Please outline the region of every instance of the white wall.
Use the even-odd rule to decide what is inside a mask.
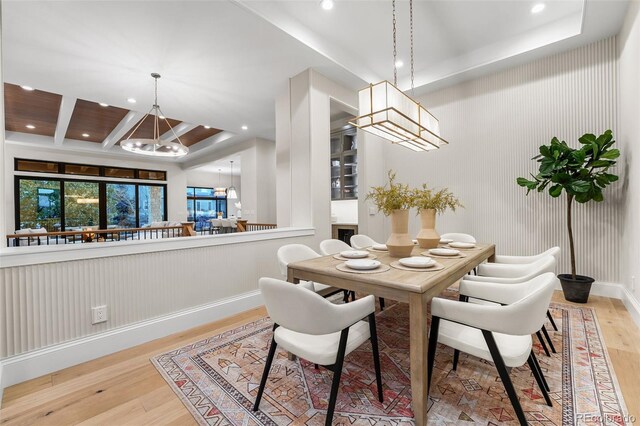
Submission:
[[[638,222],[638,213],[640,206],[640,150],[639,144],[640,125],[640,3],[631,1],[624,25],[618,38],[620,127],[618,138],[622,154],[623,185],[627,191],[624,206],[624,227],[625,231],[621,243],[623,249],[622,277],[627,289],[635,297],[636,303],[640,308],[640,289],[638,283],[640,276],[640,265],[637,261],[640,257],[640,226]]]
[[[330,100],[335,100],[353,109],[357,106],[357,93],[336,84],[314,70],[307,70],[290,79],[288,89],[276,100],[276,150],[278,217],[278,226],[313,226],[316,230],[316,239],[331,238],[331,212],[330,177]],[[282,209],[283,217],[279,216]]]
[[[15,231],[14,204],[14,158],[72,162],[94,164],[110,166],[162,170],[166,170],[167,174],[167,203],[168,208],[167,219],[171,221],[185,221],[187,216],[186,205],[186,192],[187,180],[185,172],[176,164],[165,162],[159,162],[155,163],[125,159],[96,153],[82,153],[66,150],[47,149],[22,143],[15,143],[8,139],[4,145],[5,156],[4,161],[5,172],[4,177],[4,189],[5,193],[4,204],[6,229]],[[36,176],[43,175],[39,173],[32,173]]]
[[[241,152],[243,194],[241,199],[242,203],[242,217],[253,223],[276,223],[276,159],[275,142],[258,138],[251,147]]]
[[[361,192],[365,193],[372,184],[383,181],[388,168],[397,171],[398,180],[416,187],[424,182],[436,187],[447,187],[459,197],[466,208],[456,213],[449,212],[437,218],[437,228],[441,233],[457,231],[471,233],[482,241],[495,242],[499,253],[523,254],[537,252],[555,245],[562,246],[563,254],[558,270],[563,273],[569,269],[568,241],[566,227],[565,199],[552,199],[547,195],[534,193],[526,197],[523,189],[515,184],[516,178],[537,170],[536,163],[530,159],[537,154],[538,147],[556,136],[575,146],[579,136],[587,132],[602,132],[610,127],[617,135],[617,82],[616,43],[614,37],[575,50],[545,58],[492,75],[466,82],[431,93],[417,99],[439,118],[443,137],[451,143],[437,151],[418,153],[390,144],[370,135],[358,146],[366,149],[361,162],[365,167],[360,172]],[[622,210],[624,194],[622,183],[606,189],[605,202],[575,206],[574,228],[579,273],[592,276],[600,281],[621,283],[620,259],[624,252],[622,236],[624,231]],[[361,230],[383,241],[390,230],[385,223],[385,236],[380,236],[381,215],[369,216],[367,208],[370,204],[362,199],[360,205]],[[419,228],[418,218],[411,213],[411,232],[415,235]]]
[[[337,216],[337,223],[350,224],[358,224],[358,200],[331,200],[331,214]]]

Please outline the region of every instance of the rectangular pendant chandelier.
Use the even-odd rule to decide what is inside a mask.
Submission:
[[[359,128],[414,151],[427,151],[437,149],[448,142],[441,138],[438,120],[427,110],[388,81],[383,81],[376,84],[371,84],[359,92],[359,115],[351,124]]]

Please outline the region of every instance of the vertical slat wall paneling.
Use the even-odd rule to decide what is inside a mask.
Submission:
[[[188,249],[25,266],[0,268],[0,325],[4,331],[0,346],[0,358],[5,358],[64,342],[210,303],[226,298],[256,290],[259,276],[280,277],[275,253],[280,246],[290,243],[313,244],[312,237],[259,241]],[[106,323],[91,325],[91,306],[108,305],[108,319]]]
[[[496,242],[498,253],[522,255],[540,252],[554,245],[560,245],[564,251],[557,272],[570,272],[568,239],[566,225],[566,198],[553,199],[546,194],[532,193],[525,197],[526,191],[515,183],[516,178],[537,172],[537,164],[530,158],[538,153],[538,147],[555,136],[573,146],[579,146],[578,137],[587,132],[599,133],[611,128],[616,135],[617,117],[617,74],[616,41],[613,37],[567,52],[554,55],[498,73],[476,79],[420,96],[419,100],[439,118],[442,135],[451,143],[440,150],[416,154],[406,149],[385,143],[386,166],[397,171],[398,180],[417,186],[424,182],[436,187],[447,187],[459,196],[466,208],[438,216],[437,227],[439,232],[469,232],[481,241]],[[577,247],[578,273],[591,276],[602,282],[620,282],[620,262],[622,226],[622,183],[616,183],[605,190],[605,202],[574,206],[574,234]],[[411,233],[419,231],[419,219],[411,215]]]

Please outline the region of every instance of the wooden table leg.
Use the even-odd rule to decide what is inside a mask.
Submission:
[[[300,280],[299,279],[294,277],[293,272],[292,270],[288,268],[287,273],[287,281],[294,284],[298,284]],[[293,353],[288,352],[288,358],[290,361],[294,361],[297,359],[296,355],[292,354]]]
[[[423,294],[415,293],[411,293],[409,302],[410,314],[410,359],[412,402],[416,426],[422,426],[427,424],[427,409],[428,405],[427,386],[428,381],[427,358],[428,335],[427,318],[427,297]]]

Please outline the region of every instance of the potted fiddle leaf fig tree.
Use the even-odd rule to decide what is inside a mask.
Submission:
[[[539,163],[539,171],[537,175],[532,175],[533,180],[520,177],[517,181],[518,185],[527,188],[527,196],[533,189],[542,192],[546,189],[551,197],[558,198],[564,191],[567,201],[567,226],[570,248],[571,274],[559,274],[558,277],[561,282],[565,299],[573,302],[586,303],[594,278],[577,274],[574,240],[572,225],[572,214],[574,201],[583,204],[591,201],[600,202],[604,201],[603,190],[612,183],[618,181],[618,176],[609,172],[610,168],[616,164],[616,160],[620,155],[619,150],[612,147],[615,143],[611,129],[598,136],[588,133],[579,138],[581,148],[573,148],[568,146],[565,141],[559,141],[555,136],[549,145],[542,145],[539,149],[540,154],[533,158]]]
[[[463,207],[463,206],[455,195],[446,188],[437,191],[427,186],[427,184],[423,184],[421,188],[414,189],[414,205],[420,214],[421,228],[416,238],[421,248],[434,248],[438,246],[440,240],[440,236],[435,229],[436,213],[440,214],[449,209],[455,212],[456,208]]]
[[[409,186],[395,181],[396,175],[391,169],[388,173],[388,185],[372,187],[366,198],[371,199],[378,209],[386,216],[391,217],[391,234],[386,243],[390,256],[395,257],[405,257],[410,256],[414,246],[412,240],[408,232],[409,210],[413,205],[413,193]]]

